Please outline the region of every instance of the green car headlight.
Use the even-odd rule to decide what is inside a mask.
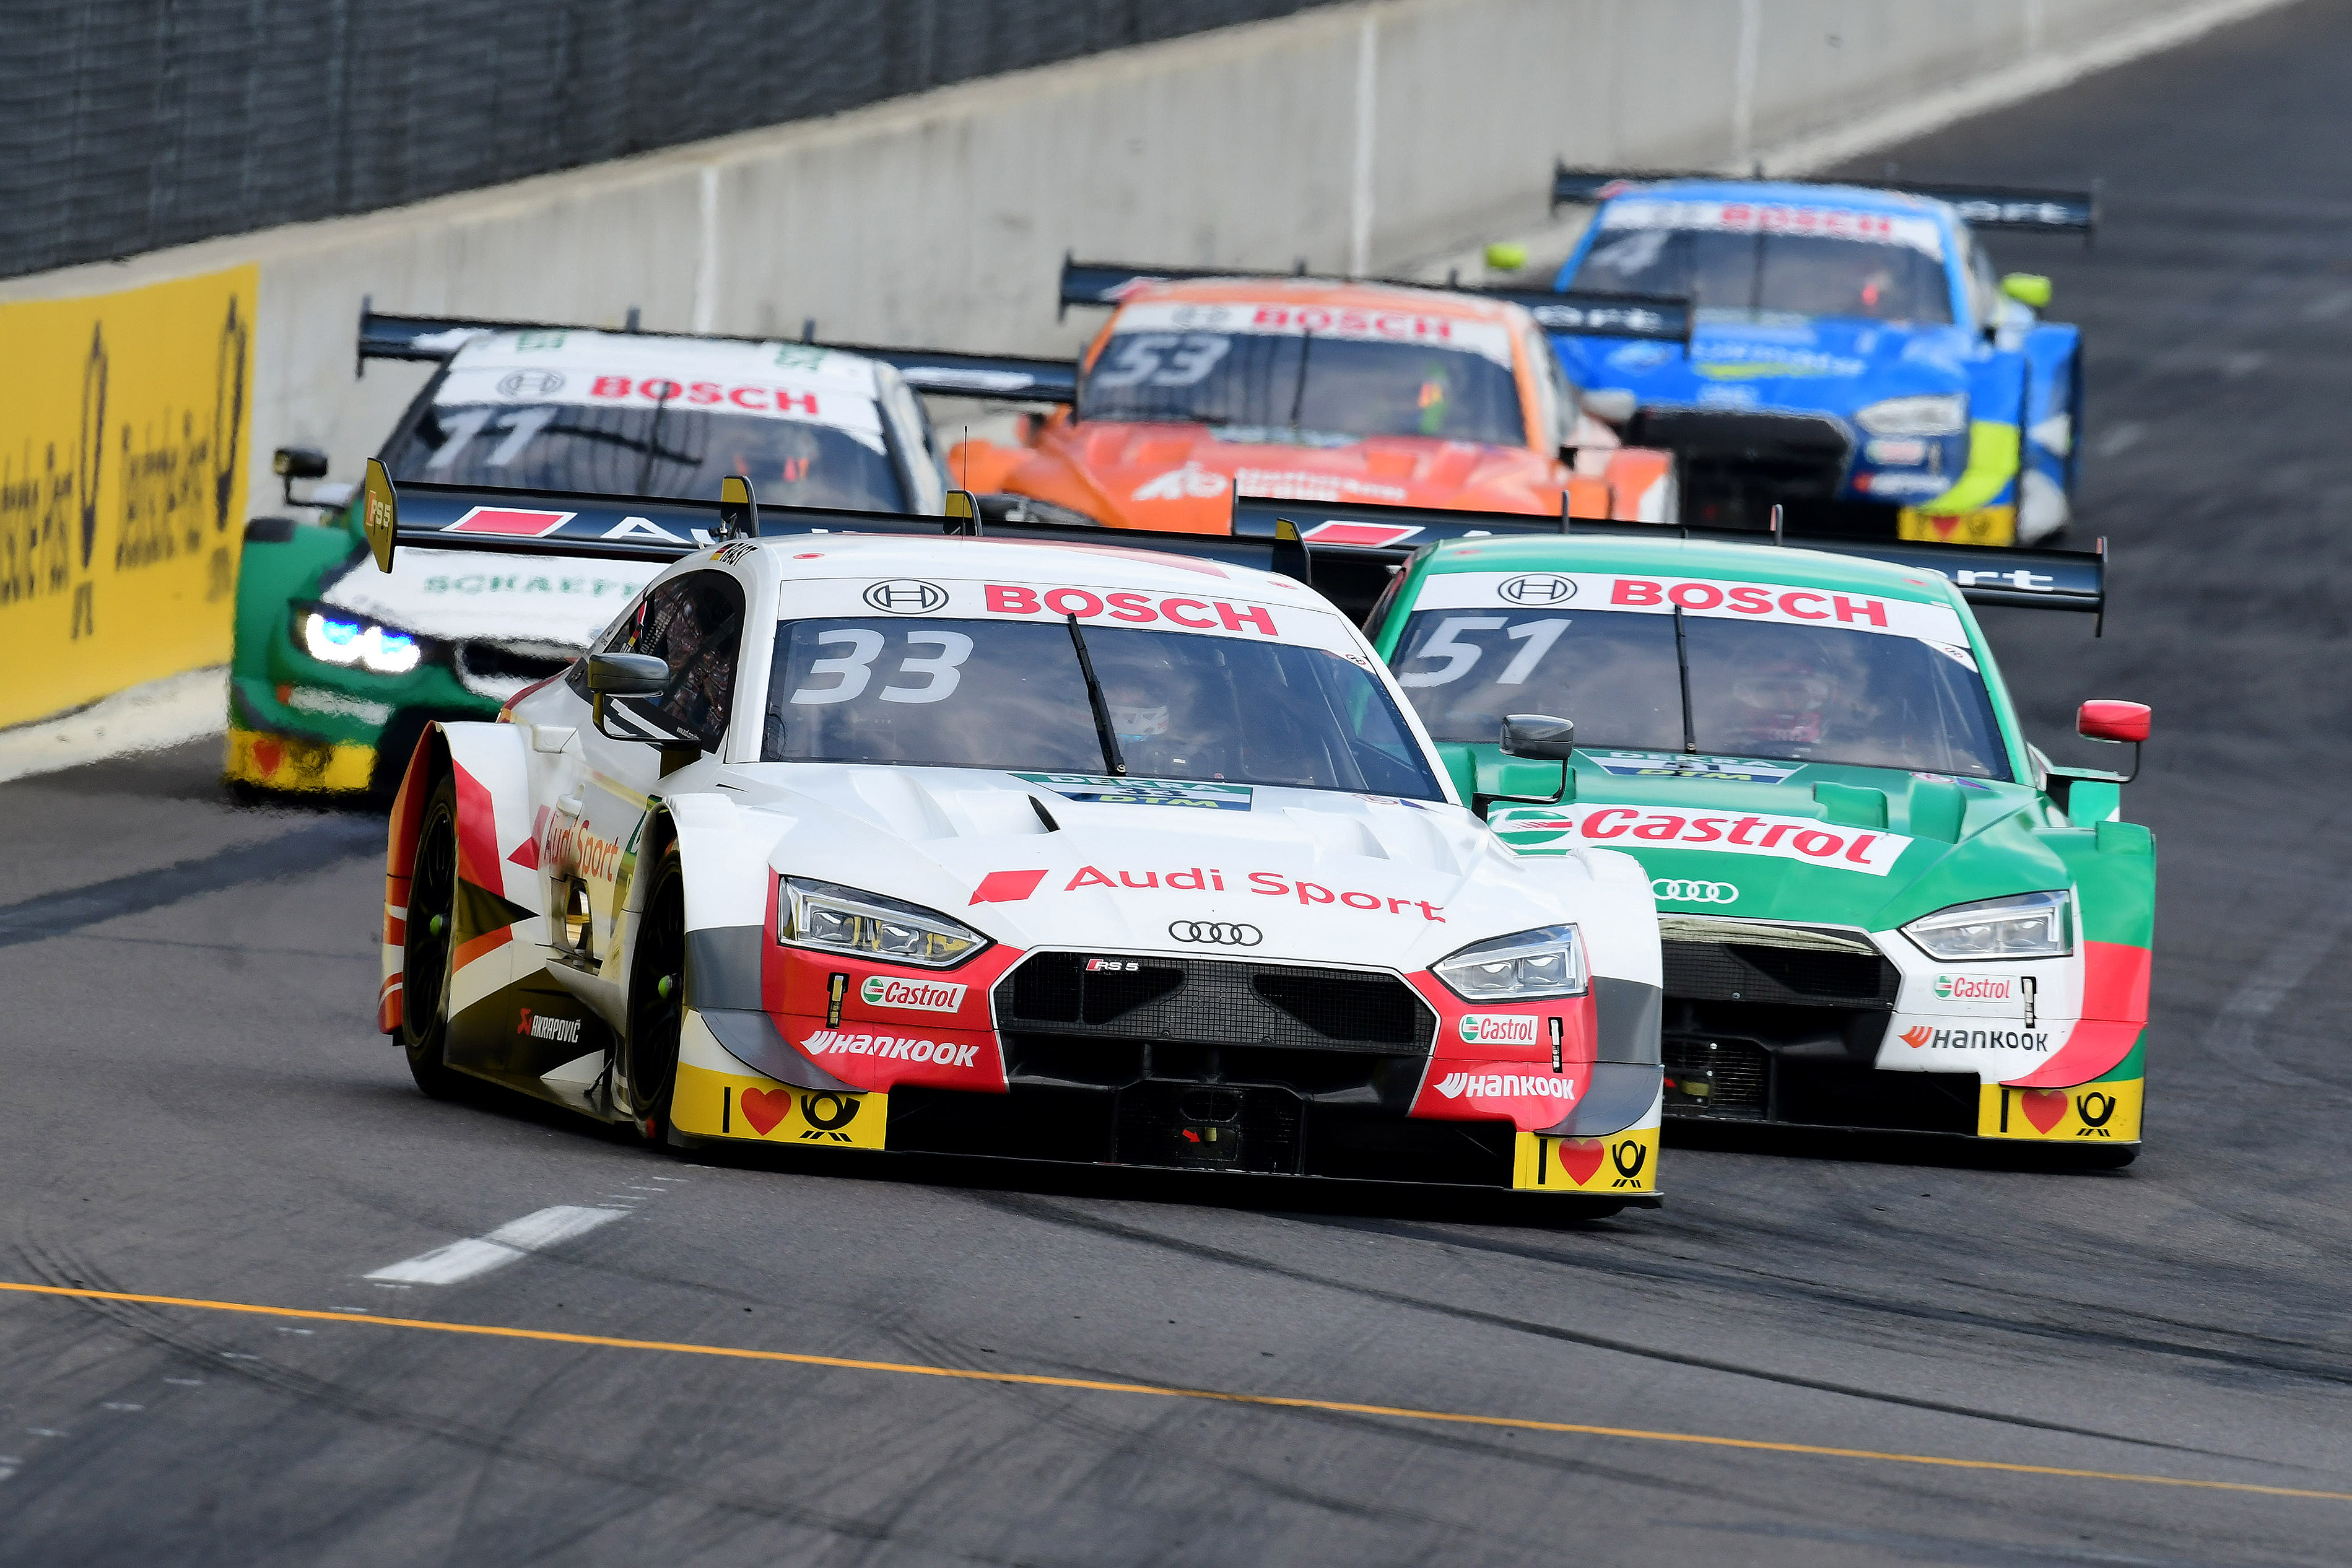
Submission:
[[[991,945],[991,940],[940,912],[866,891],[822,881],[788,876],[781,879],[777,941],[781,943],[823,949],[881,961],[932,968],[952,968]]]
[[[1871,435],[1884,437],[1943,437],[1961,434],[1968,429],[1967,398],[1961,394],[1892,397],[1865,406],[1854,415],[1855,422]]]
[[[1433,964],[1431,972],[1465,1001],[1478,1002],[1527,1000],[1582,995],[1588,987],[1588,973],[1578,926],[1566,924],[1538,928],[1468,945]]]
[[[424,644],[415,636],[361,616],[326,607],[303,606],[295,611],[294,640],[310,658],[328,664],[361,668],[380,675],[400,675],[415,669],[424,657]]]
[[[2061,890],[2029,893],[1951,906],[1902,926],[1903,933],[1930,957],[1949,963],[1986,960],[2032,959],[2066,956],[2073,952],[2070,892]]]

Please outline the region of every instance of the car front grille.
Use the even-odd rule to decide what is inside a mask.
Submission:
[[[1753,1042],[1670,1036],[1662,1042],[1667,1110],[1761,1115],[1768,1102],[1769,1060],[1767,1053]]]
[[[1661,921],[1664,992],[1669,998],[1891,1011],[1900,989],[1900,972],[1861,933],[1692,916],[1668,916]]]
[[[1184,1045],[1424,1056],[1434,1038],[1436,1016],[1413,991],[1398,977],[1309,967],[1160,956],[1131,957],[1045,952],[1031,956],[997,984],[995,994],[999,1027],[1010,1035],[1081,1035],[1097,1039],[1134,1039]]]
[[[1708,527],[1761,529],[1769,526],[1770,508],[1777,503],[1830,502],[1840,494],[1851,458],[1851,438],[1843,425],[1825,417],[1733,410],[1643,409],[1626,433],[1630,445],[1674,449],[1679,465],[1682,521]]]
[[[462,684],[481,694],[504,697],[527,685],[563,672],[577,657],[577,651],[557,644],[530,641],[471,639],[458,643],[455,649],[456,670]]]

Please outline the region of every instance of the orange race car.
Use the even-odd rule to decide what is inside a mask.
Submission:
[[[1617,412],[1569,383],[1545,335],[1549,315],[1570,313],[1582,331],[1686,341],[1688,315],[1682,300],[1542,293],[1528,297],[1414,285],[1066,262],[1061,302],[1114,306],[1114,315],[1080,357],[1074,378],[1048,390],[1041,378],[1030,400],[1056,403],[1051,414],[1024,417],[1021,446],[969,439],[950,451],[950,472],[998,516],[1182,532],[1225,531],[1241,496],[1673,522],[1676,510],[1671,455],[1625,447],[1601,416]]]

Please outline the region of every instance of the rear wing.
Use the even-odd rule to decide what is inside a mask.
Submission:
[[[1895,180],[1774,180],[1770,183],[1858,186],[1927,197],[1950,204],[1972,228],[2083,235],[2087,245],[2094,234],[2098,214],[2098,192],[1979,184],[1916,183]],[[1563,205],[1592,205],[1640,185],[1679,180],[1730,181],[1739,178],[1710,171],[1612,171],[1573,168],[1556,163],[1549,203],[1553,210]]]
[[[1056,404],[1075,401],[1076,374],[1075,362],[816,341],[812,324],[800,341],[811,346],[849,353],[893,365],[914,390],[929,394]],[[622,329],[491,319],[398,315],[373,311],[371,298],[363,298],[358,328],[357,363],[361,374],[369,360],[445,362],[476,335],[500,332],[595,331],[675,340],[766,343],[782,340],[730,335],[649,332],[640,330],[634,308]]]
[[[1377,278],[1330,279],[1503,300],[1528,310],[1547,331],[1688,343],[1691,327],[1690,301],[1683,297],[1541,290]],[[1064,315],[1071,306],[1115,308],[1138,289],[1166,281],[1308,277],[1303,263],[1295,272],[1284,274],[1230,268],[1154,268],[1108,262],[1080,262],[1066,256],[1058,292],[1058,310]]]
[[[2095,616],[2095,636],[2103,633],[2106,541],[2087,552],[1890,541],[1861,541],[1622,521],[1381,506],[1368,503],[1279,500],[1241,497],[1233,502],[1233,531],[1237,537],[1270,540],[1287,522],[1314,557],[1318,588],[1338,603],[1342,590],[1354,601],[1375,572],[1382,578],[1423,546],[1475,537],[1512,538],[1564,534],[1685,539],[1846,554],[1945,576],[1973,605],[2074,611]]]
[[[391,479],[380,460],[370,458],[363,488],[362,524],[378,566],[389,572],[399,550],[415,549],[669,563],[735,541],[835,533],[882,534],[937,538],[973,536],[1082,545],[1202,559],[1280,574],[1312,587],[1309,556],[1293,527],[1247,536],[1152,533],[1097,527],[982,524],[969,492],[950,491],[947,515],[893,513],[760,504],[748,483],[730,478],[719,500],[710,502],[572,492],[494,489]]]

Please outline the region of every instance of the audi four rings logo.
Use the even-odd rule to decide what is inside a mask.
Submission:
[[[1264,938],[1260,930],[1253,925],[1234,922],[1179,921],[1169,926],[1169,935],[1179,942],[1248,947],[1258,945]]]
[[[1654,897],[1659,900],[1728,904],[1736,901],[1740,895],[1737,885],[1722,882],[1673,879],[1655,879],[1652,883]]]
[[[1500,585],[1497,591],[1500,597],[1512,604],[1534,606],[1547,606],[1564,603],[1574,596],[1578,587],[1571,578],[1555,574],[1530,574],[1508,579]]]
[[[919,580],[894,580],[873,584],[863,595],[866,602],[876,610],[896,615],[925,614],[943,607],[950,598],[947,591],[933,584]]]

